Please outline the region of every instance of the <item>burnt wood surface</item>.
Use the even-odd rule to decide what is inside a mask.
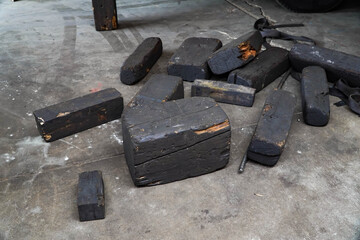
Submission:
[[[275,155],[273,156],[265,155],[253,152],[248,150],[247,153],[247,158],[255,162],[268,166],[273,166],[277,163],[280,158],[281,155]]]
[[[105,201],[104,186],[102,176],[102,171],[92,171],[90,172],[82,172],[79,176],[77,196],[77,202],[79,217],[80,221],[87,221],[101,219],[105,219]]]
[[[129,85],[135,84],[145,77],[152,67],[160,57],[162,53],[163,48],[162,47],[162,42],[160,38],[156,37],[151,37],[145,39],[135,50],[125,61],[120,70],[120,79],[122,83]]]
[[[45,141],[50,142],[90,128],[94,127],[113,120],[120,118],[123,110],[123,99],[120,93],[115,88],[110,88],[103,90],[80,97],[72,99],[68,101],[60,103],[37,110],[33,112],[40,134],[44,139]]]
[[[183,80],[188,81],[193,81],[196,79],[209,79],[211,73],[208,66],[207,61],[210,55],[221,47],[222,47],[222,43],[219,39],[211,38],[205,38],[193,37],[185,40],[170,59],[167,70],[169,75],[180,76]]]
[[[214,171],[223,167],[229,162],[230,139],[231,135],[229,119],[225,113],[212,98],[195,97],[160,103],[132,106],[123,117],[123,134],[125,157],[135,186],[157,185],[196,176]]]
[[[117,29],[118,27],[117,11],[116,4],[116,0],[92,0],[93,9],[94,15],[95,27],[97,31],[112,30]]]
[[[226,83],[217,81],[203,80],[195,80],[192,86],[191,91],[191,96],[197,96],[210,97],[214,99],[215,101],[243,106],[251,107],[253,104],[255,96],[255,90],[256,89],[240,85]]]
[[[276,164],[280,156],[283,151],[290,128],[296,101],[295,95],[289,92],[282,90],[274,90],[268,97],[265,102],[262,112],[247,152],[249,159],[265,165],[272,166]]]
[[[263,39],[259,31],[252,31],[236,39],[225,45],[210,56],[208,60],[208,64],[213,74],[222,74],[230,71],[244,65],[253,59],[257,55],[261,48],[262,42],[263,44]]]
[[[301,87],[302,107],[304,120],[306,124],[316,126],[324,126],[328,123],[330,115],[329,91],[325,69],[317,66],[310,66],[305,68],[304,68],[302,72]]]
[[[340,79],[346,80],[351,86],[356,87],[360,87],[360,57],[348,54],[334,50],[321,47],[304,44],[295,44],[291,50],[289,56],[290,61],[292,66],[296,71],[301,72],[304,67],[311,66],[320,66],[326,71],[327,75],[328,81],[334,82]]]
[[[231,83],[238,84],[250,87],[255,88],[257,92],[261,90],[271,83],[285,72],[290,66],[288,58],[288,51],[284,49],[275,47],[272,47],[258,54],[253,61],[242,67],[231,72],[228,77],[228,82]]]
[[[130,107],[134,105],[143,104],[147,102],[162,102],[184,98],[184,92],[183,81],[180,77],[174,76],[170,76],[166,74],[153,74],[135,96],[130,102],[129,105]]]

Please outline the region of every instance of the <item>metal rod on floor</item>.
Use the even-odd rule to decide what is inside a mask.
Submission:
[[[278,85],[276,89],[282,89],[282,88],[284,84],[291,72],[291,67],[283,76]]]
[[[247,162],[247,153],[245,153],[241,163],[238,170],[238,173],[243,173]]]

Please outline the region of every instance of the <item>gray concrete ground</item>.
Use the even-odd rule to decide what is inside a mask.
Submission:
[[[115,87],[123,94],[126,104],[150,76],[135,86],[125,86],[119,82],[119,68],[125,59],[145,37],[158,36],[163,39],[164,53],[149,74],[166,72],[166,62],[184,39],[191,36],[216,37],[226,43],[252,28],[254,20],[262,14],[277,22],[303,22],[307,26],[303,28],[283,29],[289,33],[308,36],[318,40],[319,45],[360,56],[360,12],[359,4],[349,2],[333,12],[322,14],[296,14],[283,9],[272,0],[230,0],[234,4],[221,0],[176,1],[166,0],[117,1],[120,29],[112,32],[95,32],[91,1],[26,0],[15,2],[0,0],[0,231],[0,239],[255,239],[359,239],[360,223],[360,160],[359,155],[360,119],[344,107],[331,106],[331,118],[328,126],[320,128],[306,126],[302,119],[298,82],[290,78],[283,87],[298,96],[296,113],[284,153],[276,166],[271,168],[249,162],[243,175],[237,175],[237,168],[249,142],[265,99],[276,85],[278,80],[257,95],[254,106],[250,108],[221,104],[231,120],[232,130],[231,159],[226,168],[210,174],[156,187],[136,188],[132,183],[123,155],[121,124],[118,120],[51,143],[45,143],[38,134],[32,112],[45,106],[86,94],[93,90]],[[79,223],[76,204],[76,192],[78,172],[102,169],[106,188],[106,219],[97,221]],[[274,45],[290,47],[291,43],[272,41]],[[185,83],[186,98],[190,95],[190,83]],[[330,97],[332,104],[338,100]]]

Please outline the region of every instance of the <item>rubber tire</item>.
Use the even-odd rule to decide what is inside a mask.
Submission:
[[[343,0],[303,0],[299,1],[291,0],[276,0],[278,4],[279,4],[283,7],[295,12],[311,13],[312,12],[326,12],[331,10],[338,6]]]

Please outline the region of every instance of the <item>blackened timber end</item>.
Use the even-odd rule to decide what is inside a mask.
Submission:
[[[259,31],[252,31],[240,37],[225,45],[210,56],[208,60],[208,64],[213,74],[222,74],[230,71],[244,65],[249,62],[257,55],[261,48],[262,42],[263,44],[263,39]]]
[[[120,79],[122,83],[129,85],[135,84],[145,77],[152,67],[160,57],[162,53],[163,48],[162,47],[162,42],[160,38],[156,37],[151,37],[144,40],[126,60],[120,70]]]
[[[130,107],[148,102],[164,102],[184,98],[184,90],[183,81],[180,77],[167,75],[168,74],[153,74],[144,85],[130,102],[128,105]]]
[[[218,39],[212,38],[205,38],[193,37],[185,40],[177,50],[171,58],[168,65],[168,75],[180,76],[183,80],[188,81],[193,81],[196,79],[208,79],[211,73],[208,66],[207,61],[208,57],[222,46],[222,42]]]
[[[116,5],[116,0],[92,0],[93,9],[94,15],[95,27],[97,31],[101,31],[114,30],[118,28],[117,10]]]
[[[316,66],[310,66],[304,68],[302,72],[301,87],[302,104],[304,120],[306,124],[314,126],[323,126],[327,125],[330,116],[330,112],[329,91],[326,74],[324,69],[320,67]]]
[[[105,219],[105,202],[104,185],[102,177],[102,172],[97,170],[98,171],[82,172],[79,176],[77,198],[77,202],[79,217],[80,221],[87,221],[101,219]]]

